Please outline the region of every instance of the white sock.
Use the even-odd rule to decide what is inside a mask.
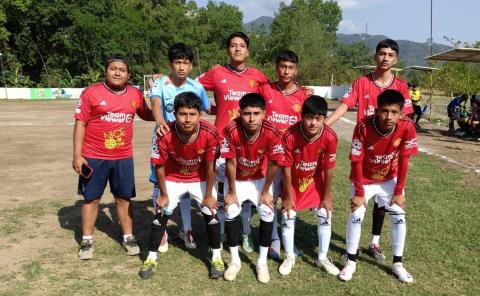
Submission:
[[[357,252],[361,234],[361,224],[363,220],[365,214],[366,208],[363,206],[361,206],[352,213],[351,212],[348,219],[346,233],[346,237],[347,253],[352,254],[356,254]]]
[[[285,251],[289,256],[295,256],[294,249],[294,242],[295,222],[295,217],[293,218],[287,219],[286,216],[285,212],[282,216],[282,238]]]
[[[379,245],[380,235],[372,235],[371,244]]]
[[[250,235],[251,233],[251,224],[250,226],[251,210],[252,206],[251,203],[248,202],[243,205],[242,204],[242,209],[240,214],[242,223],[242,234],[245,235]]]
[[[259,246],[259,256],[257,262],[258,263],[262,264],[266,264],[267,262],[267,258],[269,247],[267,247]]]
[[[390,215],[391,225],[391,231],[392,243],[393,255],[396,256],[403,256],[406,234],[406,222],[405,215]]]
[[[277,218],[278,214],[276,213],[279,212],[275,209],[274,211],[273,226],[271,238],[272,241],[277,240],[279,240],[278,227],[278,223]]]
[[[82,240],[89,240],[91,244],[93,241],[93,236],[91,235],[83,235],[82,238]]]
[[[157,252],[153,251],[149,251],[147,259],[149,258],[155,261],[157,260]]]
[[[239,247],[237,246],[233,247],[229,247],[231,259],[232,264],[233,263],[241,263],[241,261],[239,255]]]
[[[331,237],[331,211],[330,214],[330,218],[327,219],[327,211],[323,208],[317,211],[317,226],[318,242],[319,250],[318,257],[318,261],[322,261],[326,259],[329,248],[330,241]]]
[[[220,248],[218,249],[212,249],[212,260],[213,260],[217,258],[221,258],[221,250]]]
[[[126,242],[128,237],[133,236],[133,234],[124,234],[123,237],[123,241]]]
[[[189,197],[187,198],[186,196],[190,196],[185,194],[180,199],[180,206],[182,225],[182,229],[184,233],[186,233],[191,230],[192,230],[191,213],[191,198]]]

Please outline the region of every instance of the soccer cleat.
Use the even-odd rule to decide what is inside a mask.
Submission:
[[[186,233],[181,230],[180,229],[179,235],[180,239],[184,241],[185,247],[188,249],[196,249],[197,247],[197,245],[193,237],[193,232],[190,230],[186,232]]]
[[[81,241],[80,248],[78,254],[79,259],[84,260],[88,260],[93,258],[93,251],[94,249],[92,240],[84,239]]]
[[[139,272],[139,276],[143,279],[149,279],[154,273],[156,269],[157,264],[156,260],[150,259],[152,258],[147,258],[144,262],[142,267]]]
[[[386,258],[381,249],[379,245],[371,243],[366,251],[366,254],[375,259],[377,262],[382,263],[386,260]]]
[[[158,247],[158,252],[162,253],[166,253],[167,252],[169,247],[168,238],[168,234],[165,230],[165,232],[160,242],[159,249]]]
[[[325,260],[317,261],[316,263],[318,267],[319,267],[326,272],[331,275],[337,276],[338,275],[340,271],[339,270],[333,263],[331,259],[327,258],[323,259]]]
[[[241,263],[230,263],[224,273],[224,279],[228,281],[234,281],[241,268]]]
[[[251,234],[247,235],[242,234],[242,248],[244,252],[249,253],[253,252],[254,250],[253,239]]]
[[[347,260],[347,262],[344,268],[342,269],[338,275],[339,279],[346,282],[351,280],[353,276],[353,272],[354,274],[356,270],[356,263],[355,261]]]
[[[288,275],[290,274],[292,269],[295,264],[295,256],[291,256],[287,254],[286,258],[284,260],[280,266],[279,269],[279,273],[283,275]]]
[[[268,251],[268,256],[274,259],[280,259],[280,255],[281,249],[280,251],[281,246],[279,238],[274,240],[272,240],[271,244]]]
[[[264,283],[268,283],[270,280],[270,275],[268,269],[268,265],[265,263],[259,263],[257,262],[256,268],[257,278],[259,282]]]
[[[210,275],[209,275],[211,279],[217,279],[223,276],[224,274],[225,269],[223,261],[221,258],[216,258],[212,260],[211,265],[210,271]]]
[[[404,267],[402,262],[397,262],[393,264],[392,271],[397,278],[402,282],[406,284],[411,284],[414,282],[414,278],[413,277]]]
[[[297,245],[294,245],[294,253],[296,257],[298,257],[302,256],[302,254],[300,250],[295,246]]]
[[[122,241],[122,246],[124,250],[126,250],[128,255],[133,256],[140,254],[140,249],[133,235],[128,237],[126,241]]]

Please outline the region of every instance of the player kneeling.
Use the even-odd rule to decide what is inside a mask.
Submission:
[[[338,268],[327,257],[331,235],[331,222],[333,209],[331,188],[334,168],[336,159],[337,139],[335,132],[324,123],[328,108],[327,104],[324,98],[317,96],[309,96],[302,105],[302,121],[295,124],[286,131],[283,137],[283,144],[285,151],[285,160],[278,165],[283,166],[283,189],[282,202],[283,206],[282,227],[282,237],[286,255],[285,259],[278,269],[282,275],[289,275],[295,263],[294,238],[296,211],[308,209],[313,209],[317,216],[317,228],[319,251],[317,261],[317,265],[328,273],[336,276],[339,272]]]
[[[353,274],[356,270],[356,255],[361,233],[361,224],[363,220],[368,202],[375,195],[380,206],[385,208],[386,212],[390,214],[392,246],[394,258],[392,271],[401,282],[408,283],[413,283],[414,279],[403,266],[402,259],[406,233],[405,202],[404,189],[407,173],[409,157],[418,153],[418,147],[414,123],[410,119],[402,117],[402,110],[404,103],[404,97],[396,90],[385,90],[378,98],[378,109],[375,115],[366,118],[357,124],[354,131],[350,156],[351,163],[351,173],[350,178],[352,182],[351,211],[348,219],[346,233],[347,254],[348,258],[346,265],[340,273],[339,278],[344,281],[348,281],[352,279]]]
[[[152,153],[151,161],[154,165],[160,191],[159,197],[156,201],[156,215],[151,227],[148,256],[139,272],[141,278],[148,279],[153,275],[157,264],[157,253],[160,241],[166,230],[167,223],[173,211],[177,206],[182,196],[187,193],[201,204],[201,211],[207,225],[207,230],[212,256],[210,278],[220,278],[224,272],[224,266],[220,252],[220,225],[216,216],[216,193],[213,188],[215,179],[214,164],[217,156],[218,138],[218,133],[215,127],[207,122],[200,119],[201,102],[199,97],[190,91],[176,95],[174,103],[174,111],[176,120],[170,123],[170,130],[165,136],[157,138],[158,150]]]
[[[250,93],[243,96],[239,102],[240,112],[240,117],[231,122],[224,130],[221,150],[221,154],[226,160],[226,176],[228,181],[225,188],[226,219],[225,226],[231,257],[231,261],[223,277],[229,281],[234,280],[241,268],[241,263],[238,250],[240,244],[241,206],[244,202],[251,202],[256,206],[260,217],[259,238],[259,256],[256,268],[258,280],[263,283],[269,282],[270,278],[267,263],[267,256],[271,241],[271,235],[273,227],[274,209],[271,184],[278,168],[276,162],[282,160],[284,156],[279,132],[272,123],[265,120],[265,99],[257,93]]]

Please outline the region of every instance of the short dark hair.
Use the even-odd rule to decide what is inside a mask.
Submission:
[[[376,54],[380,49],[385,48],[390,48],[396,52],[397,56],[399,55],[399,47],[397,43],[397,42],[392,39],[384,39],[379,42],[376,47]]]
[[[242,110],[248,107],[258,107],[264,110],[266,105],[265,100],[263,96],[257,93],[249,93],[245,95],[240,99],[239,104],[240,110]]]
[[[168,50],[168,56],[169,62],[172,62],[177,59],[187,59],[191,62],[193,62],[194,58],[194,54],[192,50],[189,46],[184,43],[176,43],[171,46]]]
[[[326,116],[328,111],[328,105],[326,101],[323,97],[315,95],[310,95],[304,102],[302,106],[302,117],[306,116],[307,115],[319,115]]]
[[[183,107],[191,109],[197,109],[200,113],[201,111],[201,100],[199,96],[193,92],[184,92],[175,96],[174,103],[174,113],[177,113],[179,109]]]
[[[395,104],[398,105],[402,110],[405,102],[405,98],[404,97],[399,91],[391,89],[388,89],[384,91],[378,96],[377,103],[378,108],[388,105],[393,105]]]
[[[112,55],[106,58],[104,62],[105,70],[106,71],[110,63],[115,62],[120,62],[124,63],[127,67],[127,71],[129,72],[129,60],[126,56],[119,54],[112,54]]]
[[[249,38],[245,33],[241,32],[235,32],[231,34],[230,34],[226,41],[226,47],[229,48],[232,40],[233,39],[237,37],[243,39],[245,42],[247,46],[248,49],[249,45]]]
[[[468,94],[465,94],[465,93],[461,95],[461,100],[463,101],[467,101],[468,99]]]
[[[294,52],[290,50],[284,50],[277,55],[276,62],[277,66],[281,61],[286,61],[291,62],[297,64],[299,63],[299,59],[297,54]]]

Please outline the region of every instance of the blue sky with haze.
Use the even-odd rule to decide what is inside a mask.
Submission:
[[[368,22],[368,34],[372,35],[379,34],[388,36],[395,39],[402,39],[420,42],[426,42],[430,34],[430,0],[337,0],[342,10],[343,18],[339,29],[339,33],[363,33]],[[473,43],[480,40],[480,35],[476,29],[480,15],[480,0],[433,0],[433,38],[436,43],[450,44],[442,37],[444,36],[464,42]],[[244,12],[244,23],[262,16],[273,16],[278,9],[280,0],[222,0],[226,3],[238,6]],[[209,0],[196,0],[198,5],[204,6]],[[288,5],[292,0],[284,0]]]

